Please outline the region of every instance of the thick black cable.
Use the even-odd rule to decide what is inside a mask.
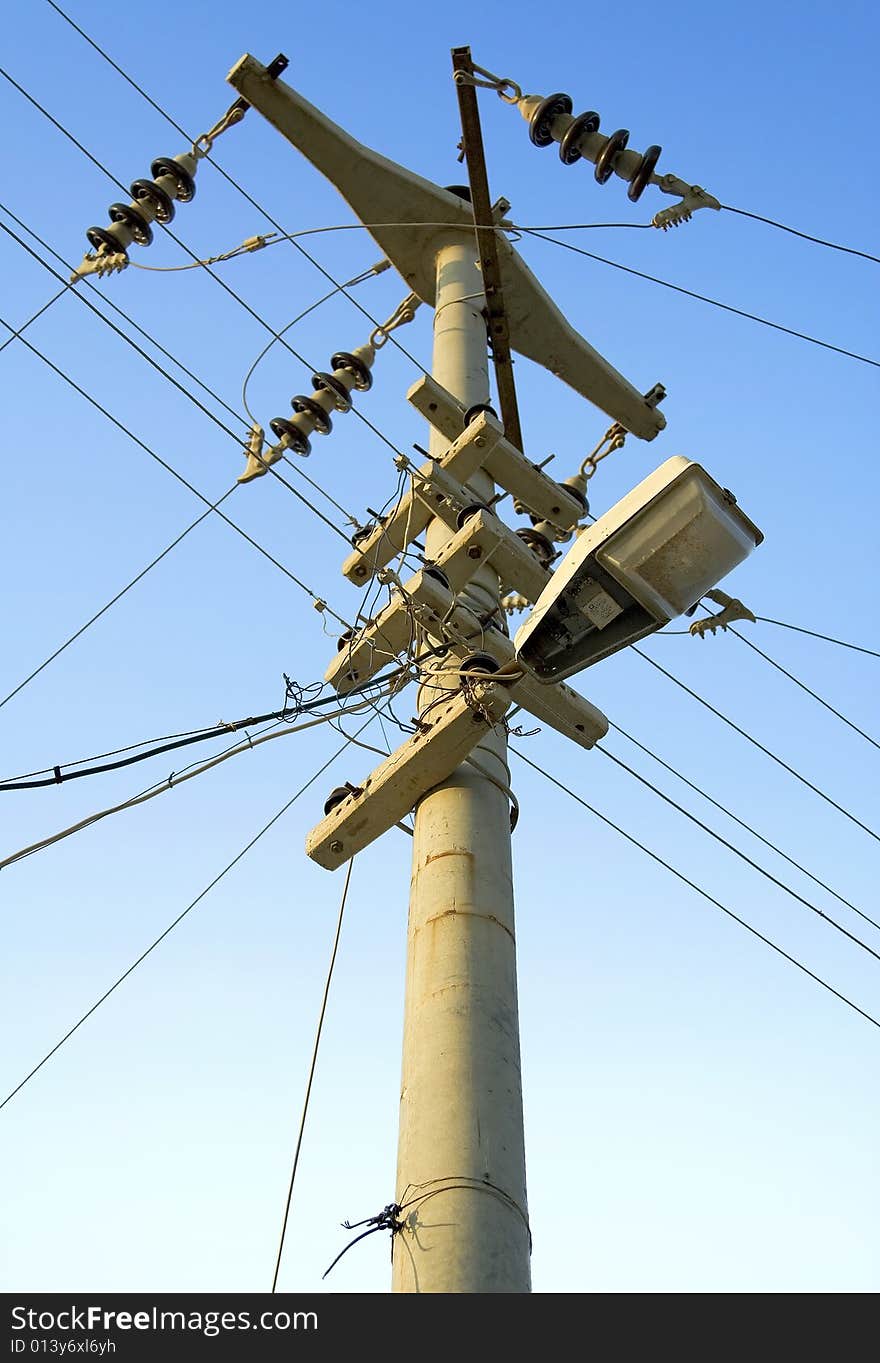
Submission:
[[[314,1044],[310,1062],[301,1117],[298,1131],[273,1276],[271,1292],[276,1292],[294,1188],[317,1061],[320,1043],[331,983],[339,946],[344,914],[354,861],[354,857],[348,862],[328,968],[320,1008]]]
[[[238,303],[304,367],[314,373],[316,369],[297,351],[240,295],[233,289],[208,265],[203,261],[166,225],[162,224],[163,229],[173,241]],[[125,194],[129,192],[123,182],[119,180],[26,90],[0,66],[0,74],[60,132]],[[403,452],[355,405],[350,410],[397,455]],[[338,287],[338,282],[316,262],[312,262]],[[413,357],[409,357],[423,373],[427,372]],[[357,300],[351,299],[361,312],[366,312]],[[376,325],[382,325],[366,313],[370,320]],[[265,214],[269,222],[275,222],[269,215]]]
[[[137,764],[158,755],[214,739],[274,720],[291,721],[299,715],[309,713],[331,704],[339,706],[341,698],[333,694],[285,708],[179,735],[169,736],[167,740],[158,741],[145,750],[119,760],[84,766],[74,763],[58,764],[42,771],[54,773],[42,779],[18,779],[0,783],[0,792],[6,792],[46,788],[68,783],[73,780],[113,771]],[[397,668],[386,674],[380,674],[353,687],[346,694],[345,699],[354,698],[384,684],[405,669]],[[68,771],[62,770],[66,765],[76,769]],[[131,745],[139,748],[144,745]]]
[[[76,391],[184,486],[234,530],[314,600],[324,600],[314,592],[290,570],[282,564],[240,526],[219,509],[219,504],[213,503],[182,475],[83,388],[26,339],[22,335],[18,340]],[[324,606],[345,629],[349,625],[329,607]],[[0,316],[0,324],[10,330],[14,329]]]
[[[243,438],[234,431],[220,418],[201,402],[199,398],[171,374],[98,308],[81,293],[74,291],[77,298],[130,346],[227,435],[231,437],[240,450]],[[320,511],[311,501],[295,488],[273,467],[267,465],[268,471],[315,515],[348,544],[349,538],[344,531]],[[29,245],[6,225],[0,221],[0,227],[36,260],[56,279],[63,278],[44,260]],[[152,343],[158,345],[148,333],[141,331]],[[175,364],[179,363],[174,357],[170,356]],[[24,230],[30,232],[30,228],[25,225]],[[239,417],[243,425],[247,424]]]
[[[670,863],[584,800],[569,787],[527,757],[517,749],[511,746],[510,750],[530,767],[539,773],[625,839],[660,865],[738,924],[869,1022],[880,1030],[880,1020],[872,1016],[745,920],[740,917]]]
[[[860,948],[880,962],[880,953],[850,931],[846,927],[796,891],[686,808],[600,743],[595,743],[595,748],[686,818],[803,906],[814,913]]]
[[[632,644],[632,650],[722,721],[809,789],[876,841],[880,842],[880,836],[876,832],[760,742],[691,688],[663,667],[637,646]]]
[[[611,722],[610,727],[683,783],[804,875],[880,932],[880,921],[875,920],[785,852],[778,846],[695,783],[616,723]]]
[[[713,306],[725,311],[811,343],[823,348],[880,369],[880,361],[843,348],[691,290],[633,268],[600,256],[572,244],[529,229],[519,229],[527,234],[634,276],[654,283],[678,293]]]
[[[756,620],[763,623],[767,623],[816,638],[823,641],[880,659],[880,652],[863,646],[840,640],[806,628],[766,617],[757,616]]]
[[[852,255],[880,264],[880,257],[858,249],[849,247],[820,238],[771,219],[762,215],[728,205],[721,204],[722,210],[758,221],[795,236],[833,250]]]
[[[761,657],[792,682],[880,752],[880,743],[862,729],[809,687],[805,683],[731,626],[728,626],[729,632]]]
[[[5,1107],[109,997],[225,876],[347,748],[347,743],[338,749],[260,830],[227,865],[116,980],[43,1057],[32,1069],[0,1103],[0,1109]]]

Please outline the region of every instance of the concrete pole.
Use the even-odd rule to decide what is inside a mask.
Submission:
[[[416,811],[409,924],[397,1184],[404,1229],[393,1238],[393,1292],[529,1292],[530,1273],[519,1038],[509,804],[503,790],[466,764],[422,800]],[[433,372],[436,380],[468,407],[488,400],[488,369],[484,301],[473,236],[458,233],[438,250]],[[502,784],[509,784],[505,736],[493,733],[473,755]],[[499,604],[499,580],[489,567],[482,569],[465,596],[481,615]],[[427,554],[435,555],[452,533],[437,519],[428,527]],[[486,501],[494,490],[489,476],[480,472],[469,485]],[[420,711],[437,696],[430,682],[419,689]],[[440,454],[449,443],[432,430],[431,453]]]

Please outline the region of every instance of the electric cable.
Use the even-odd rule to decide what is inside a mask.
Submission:
[[[220,418],[201,402],[199,398],[182,384],[130,337],[81,293],[75,292],[75,296],[186,397],[206,416],[235,441],[237,447],[241,448],[241,438]],[[327,517],[297,489],[292,486],[275,468],[267,465],[268,470],[299,500],[305,504],[318,518],[348,544],[349,538],[342,529]],[[25,242],[4,223],[0,222],[0,228],[10,236],[54,277],[60,279],[60,275]],[[28,344],[23,337],[18,337],[24,344]]]
[[[93,285],[87,278],[85,282],[91,291],[149,342],[154,346],[194,382],[208,394],[248,431],[247,421],[228,403],[159,342],[156,338],[142,328],[133,318]],[[356,524],[355,518],[319,483],[311,478],[300,466],[284,455],[284,462],[300,477],[344,515],[352,524]],[[0,209],[66,268],[71,268],[69,263],[48,243],[8,208],[4,203],[0,202]],[[68,284],[46,304],[17,332],[0,345],[0,352],[45,311],[48,306],[73,286]],[[259,355],[246,376],[242,394],[244,406],[252,425],[257,423],[248,407],[245,398],[247,384],[258,363],[274,343],[274,337]],[[282,330],[282,334],[307,315],[332,297],[338,291],[332,290],[324,295],[298,315]],[[373,266],[347,282],[350,286],[364,281],[377,273],[377,266]],[[295,492],[270,465],[268,470],[276,475],[285,486]],[[160,372],[173,382],[175,381],[160,368]],[[97,315],[106,320],[98,309],[93,308]],[[228,428],[221,424],[221,429],[232,435]],[[192,399],[192,395],[185,389],[180,390]],[[16,237],[17,241],[27,249],[26,244]],[[310,503],[305,503],[320,516]],[[241,442],[238,437],[234,437],[239,446]],[[334,526],[337,533],[344,533]]]
[[[271,1292],[276,1292],[294,1188],[317,1061],[320,1043],[331,983],[339,946],[344,914],[354,861],[352,857],[347,866],[330,958],[320,1008],[315,1038],[308,1074],[302,1111],[296,1141],[279,1242],[274,1269]]]
[[[285,708],[178,734],[169,735],[162,739],[149,740],[99,755],[103,757],[112,757],[138,749],[147,749],[130,756],[94,765],[99,759],[82,759],[78,762],[61,763],[0,783],[0,792],[4,792],[51,787],[77,779],[118,770],[166,753],[275,720],[289,722],[301,714],[311,713],[339,700],[334,694],[318,698]],[[355,696],[368,689],[381,688],[388,678],[376,677],[352,690],[349,695]],[[77,769],[64,772],[65,766]],[[47,774],[47,779],[29,779],[42,777]]]
[[[22,336],[18,339],[25,346],[127,436],[225,522],[290,579],[313,600],[324,600],[314,592],[291,571],[272,555],[240,526],[219,509],[219,504],[213,503],[144,441],[136,435],[96,399]],[[324,603],[326,611],[345,628],[349,628],[347,622]],[[0,324],[12,331],[8,323],[0,316]]]
[[[213,503],[192,522],[144,568],[20,682],[4,697],[0,701],[0,710],[100,618],[156,566],[189,534],[215,510],[236,490],[237,484],[233,484],[217,501]]]
[[[872,829],[750,734],[657,662],[633,643],[632,650],[717,717],[800,782],[876,841],[880,842],[880,836]]]
[[[210,396],[234,418],[246,426],[240,414],[166,348],[153,336],[147,332],[106,294],[95,286],[91,279],[86,278],[82,281],[93,295],[100,298],[103,304],[120,317]],[[68,269],[72,268],[69,262],[31,227],[15,214],[6,203],[0,201],[0,210],[63,266]],[[77,292],[76,286],[68,281],[56,297],[60,297],[67,291]],[[11,342],[11,338],[0,346],[0,351]]]
[[[707,891],[662,857],[584,800],[581,796],[511,745],[510,751],[609,827],[656,862],[767,946],[813,980],[870,1023],[880,1030],[880,1021],[866,1011],[749,923],[723,904]]]
[[[852,255],[880,264],[880,257],[864,251],[822,239],[759,214],[728,205],[722,203],[721,210],[753,219],[795,236],[833,250]]]
[[[381,325],[360,303],[357,299],[346,293],[344,287],[303,247],[285,232],[280,223],[214,159],[209,155],[205,157],[220,175],[286,239],[322,274],[353,303],[356,308],[375,326]],[[47,0],[58,15],[63,19],[158,113],[189,143],[193,144],[194,140],[172,117],[163,106],[159,104],[77,24],[52,0]],[[389,339],[426,377],[430,376],[428,370],[392,334]],[[11,80],[1,69],[0,74]]]
[[[118,187],[128,194],[124,184],[119,180],[62,124],[0,66],[0,74],[98,168]],[[310,371],[315,373],[315,368],[283,338],[279,338],[274,328],[239,294],[229,285],[209,266],[199,262],[207,274],[214,280],[267,331],[281,343],[297,361]],[[376,326],[381,325],[311,256],[297,242],[292,243]],[[355,405],[350,410],[396,454],[403,452]],[[160,224],[168,236],[196,262],[198,257],[166,224]],[[396,341],[394,342],[424,375],[429,372]],[[256,204],[254,205],[275,225],[274,219]],[[251,197],[241,190],[245,197]],[[389,339],[395,341],[392,334]]]
[[[339,709],[297,725],[290,725],[282,720],[280,729],[270,725],[272,731],[253,737],[246,733],[246,742],[238,743],[209,759],[196,761],[179,772],[172,772],[169,777],[134,796],[98,811],[61,830],[0,859],[0,871],[73,835],[114,814],[136,807],[201,775],[233,757],[254,749],[264,743],[301,732],[346,713],[356,713],[371,702],[363,702],[345,709]]]
[[[0,344],[0,353],[16,339],[40,317],[57,301],[66,293],[71,286],[66,284],[44,304],[18,329],[12,329],[12,334]]]
[[[778,846],[695,783],[624,729],[619,724],[609,721],[610,727],[704,799],[808,878],[876,929],[880,931],[880,921],[875,920],[785,852]]]
[[[729,632],[762,658],[861,737],[874,747],[880,751],[880,743],[815,692],[796,676],[771,657],[732,626],[728,626]]]
[[[688,297],[765,326],[874,367],[880,368],[880,360],[874,359],[833,344],[707,296],[636,269],[600,256],[572,244],[530,229],[519,229],[527,235],[547,242],[634,276],[654,283]]]
[[[349,747],[346,742],[314,773],[223,869],[190,903],[83,1014],[10,1092],[0,1103],[0,1110],[8,1104],[75,1033],[181,922],[234,867],[269,830],[336,760]],[[372,716],[366,723],[372,722]]]
[[[880,962],[880,953],[850,931],[842,924],[805,898],[694,814],[597,741],[594,748],[605,756],[730,851],[803,906],[817,915],[856,945]]]
[[[806,628],[766,617],[757,616],[756,620],[763,623],[768,623],[778,627],[805,634],[823,641],[880,659],[880,652],[863,646],[840,640]]]

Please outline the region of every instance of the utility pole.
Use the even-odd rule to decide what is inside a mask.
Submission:
[[[361,588],[376,576],[390,587],[390,604],[344,645],[326,676],[342,695],[375,673],[389,653],[406,648],[415,625],[426,649],[420,668],[419,730],[357,787],[348,787],[307,839],[308,855],[334,870],[414,809],[415,821],[408,945],[392,1289],[399,1292],[529,1292],[530,1236],[527,1211],[511,851],[511,797],[503,714],[513,701],[587,750],[608,731],[605,716],[565,684],[541,684],[518,669],[499,605],[502,585],[534,603],[552,580],[553,541],[566,541],[584,516],[585,502],[575,479],[560,485],[529,460],[485,407],[488,401],[487,314],[501,320],[504,344],[536,360],[640,438],[652,439],[663,427],[655,390],[645,398],[573,329],[501,232],[492,245],[493,305],[487,309],[471,204],[362,145],[249,55],[228,76],[235,90],[334,183],[417,297],[435,307],[433,377],[418,380],[407,397],[430,423],[430,461],[418,469],[401,457],[412,487],[388,516],[356,539],[342,573]],[[427,567],[404,584],[385,567],[425,529]],[[534,526],[515,534],[491,509],[496,482],[528,509]],[[490,221],[501,226],[507,205],[501,200]]]
[[[405,1292],[528,1292],[530,1285],[509,801],[502,788],[509,784],[505,733],[496,727],[473,752],[488,777],[468,763],[423,798],[416,810],[408,936],[397,1190],[405,1230],[393,1240],[393,1290]],[[484,289],[472,237],[459,235],[438,246],[432,377],[468,409],[489,401]],[[473,577],[466,595],[475,614],[484,616],[498,609],[501,584],[490,566]],[[436,517],[427,529],[427,557],[436,558],[452,536],[446,525]],[[481,471],[468,481],[478,500],[488,503],[494,491],[492,480]],[[432,429],[430,452],[438,458],[450,443]],[[419,688],[420,711],[437,699],[431,683]]]

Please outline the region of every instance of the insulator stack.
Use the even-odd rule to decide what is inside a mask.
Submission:
[[[563,164],[569,166],[582,159],[594,164],[594,178],[603,185],[615,174],[628,183],[627,195],[631,202],[637,202],[650,183],[666,194],[677,196],[679,201],[653,215],[652,224],[664,230],[689,220],[697,209],[708,207],[720,211],[720,202],[698,185],[691,184],[670,173],[657,176],[656,169],[662,148],[654,143],[643,153],[628,149],[629,130],[621,128],[608,135],[600,133],[600,115],[593,109],[574,116],[572,98],[562,91],[548,96],[518,94],[515,98],[504,97],[507,102],[515,105],[529,125],[530,140],[538,147],[547,147],[554,141],[559,144],[559,155]]]
[[[338,352],[331,357],[332,372],[319,372],[312,375],[313,391],[312,395],[296,395],[291,400],[293,418],[277,417],[271,420],[270,427],[279,440],[280,446],[304,457],[309,455],[311,450],[310,436],[314,433],[326,435],[332,430],[332,414],[351,411],[353,390],[367,392],[373,384],[371,368],[375,358],[375,349],[369,344],[351,352]]]
[[[192,200],[195,194],[195,178],[198,162],[193,152],[184,152],[172,158],[159,156],[151,165],[152,179],[136,179],[129,188],[133,199],[127,204],[115,203],[109,207],[110,227],[90,227],[86,233],[89,243],[97,252],[126,255],[131,242],[147,247],[153,239],[152,223],[168,224],[174,219],[176,201],[184,203]]]
[[[629,131],[620,128],[607,137],[599,133],[600,116],[592,110],[576,116],[572,115],[573,104],[570,95],[559,92],[547,97],[528,95],[517,101],[521,114],[529,123],[529,136],[534,145],[545,148],[555,141],[559,143],[559,155],[564,165],[571,165],[582,158],[594,163],[594,178],[602,185],[615,173],[629,182],[628,197],[633,203],[638,200],[653,177],[661,152],[661,146],[651,145],[643,154],[627,150]]]
[[[334,414],[351,411],[353,391],[367,392],[373,385],[371,369],[375,358],[375,347],[369,343],[350,352],[336,352],[330,359],[331,372],[318,372],[312,375],[313,392],[309,395],[297,394],[291,400],[293,416],[272,418],[269,426],[279,442],[262,453],[252,447],[247,450],[248,460],[245,471],[237,480],[244,484],[262,475],[288,451],[306,458],[311,452],[311,436],[316,433],[326,435],[332,431]],[[257,427],[260,448],[262,444],[262,431]]]

